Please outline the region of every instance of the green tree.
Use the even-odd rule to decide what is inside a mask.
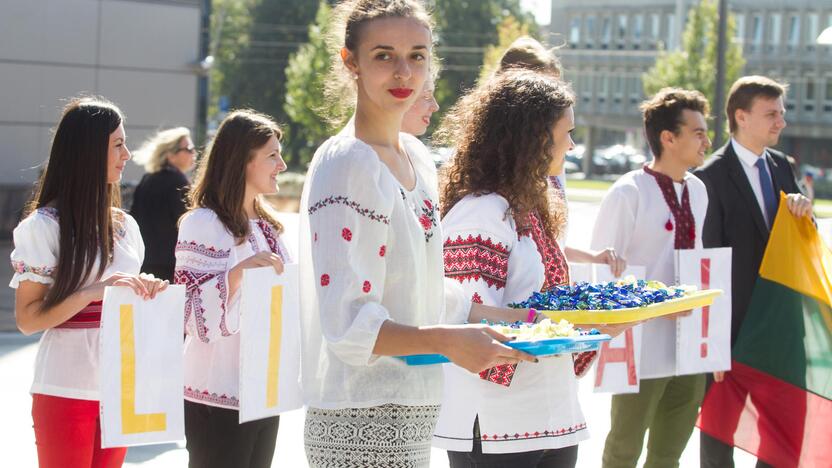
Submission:
[[[699,5],[691,8],[684,33],[681,50],[671,52],[661,51],[654,66],[643,75],[642,80],[645,94],[651,96],[663,87],[671,86],[699,90],[706,96],[709,102],[713,105],[716,93],[716,79],[718,16],[716,0],[702,0]],[[730,40],[726,50],[726,69],[725,82],[730,84],[740,76],[745,63],[740,45]],[[735,21],[733,15],[728,14],[726,38],[735,37]],[[711,113],[722,111],[713,108]]]
[[[529,31],[530,27],[528,23],[522,23],[511,15],[507,15],[500,23],[497,28],[498,41],[496,45],[488,45],[485,50],[483,64],[480,70],[479,80],[489,77],[498,68],[499,62],[502,56],[511,44],[520,37],[529,35]]]
[[[465,90],[475,85],[480,73],[486,47],[499,42],[497,27],[507,16],[513,16],[522,25],[528,25],[530,35],[538,32],[532,14],[522,11],[519,0],[433,0],[434,17],[437,23],[438,53],[442,61],[442,72],[436,86],[435,95],[443,111],[448,109]]]
[[[286,93],[284,107],[286,114],[294,125],[292,136],[294,149],[298,154],[293,160],[297,165],[306,164],[310,161],[315,149],[331,132],[331,128],[325,114],[324,87],[331,61],[326,42],[327,29],[331,15],[331,9],[326,1],[321,0],[315,20],[308,28],[308,42],[289,58],[289,62],[286,72]]]

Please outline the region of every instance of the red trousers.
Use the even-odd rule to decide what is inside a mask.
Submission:
[[[99,418],[99,401],[72,399],[39,394],[33,394],[32,414],[40,468],[106,468],[121,467],[127,451],[125,447],[101,449],[101,434]]]

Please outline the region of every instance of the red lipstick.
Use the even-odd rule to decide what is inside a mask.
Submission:
[[[401,99],[405,99],[409,97],[413,93],[413,89],[407,88],[392,88],[387,91],[396,98]]]

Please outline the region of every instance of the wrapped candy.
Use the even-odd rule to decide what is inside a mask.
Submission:
[[[669,287],[658,281],[637,280],[630,278],[618,282],[598,283],[580,282],[568,285],[557,286],[545,292],[535,292],[525,301],[509,305],[518,308],[532,308],[542,310],[611,310],[642,307],[682,297],[693,288],[684,286]]]

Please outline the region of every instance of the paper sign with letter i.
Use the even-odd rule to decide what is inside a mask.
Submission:
[[[183,354],[182,325],[185,294],[184,286],[170,286],[151,300],[144,300],[127,287],[106,287],[102,310],[100,354],[100,406],[102,447],[118,447],[172,442],[184,439],[183,390]]]
[[[240,423],[273,416],[301,407],[303,403],[299,382],[300,364],[300,336],[298,264],[285,264],[283,274],[279,275],[270,267],[243,270],[241,305],[240,352],[240,404],[239,419]]]
[[[676,375],[683,375],[725,370],[729,370],[731,365],[731,311],[732,307],[731,288],[732,252],[731,248],[711,248],[713,249],[676,250],[678,284],[696,285],[700,290],[709,289],[719,289],[723,291],[722,295],[717,297],[711,305],[694,310],[689,317],[680,317],[677,321]]]
[[[615,394],[634,393],[639,391],[639,381],[642,340],[642,324],[628,329],[608,342],[603,343],[595,364],[595,379],[594,392]],[[596,282],[605,283],[618,280],[613,276],[609,265],[598,264],[594,265]],[[621,274],[622,279],[632,275],[636,279],[644,279],[647,270],[642,266],[630,266]]]

